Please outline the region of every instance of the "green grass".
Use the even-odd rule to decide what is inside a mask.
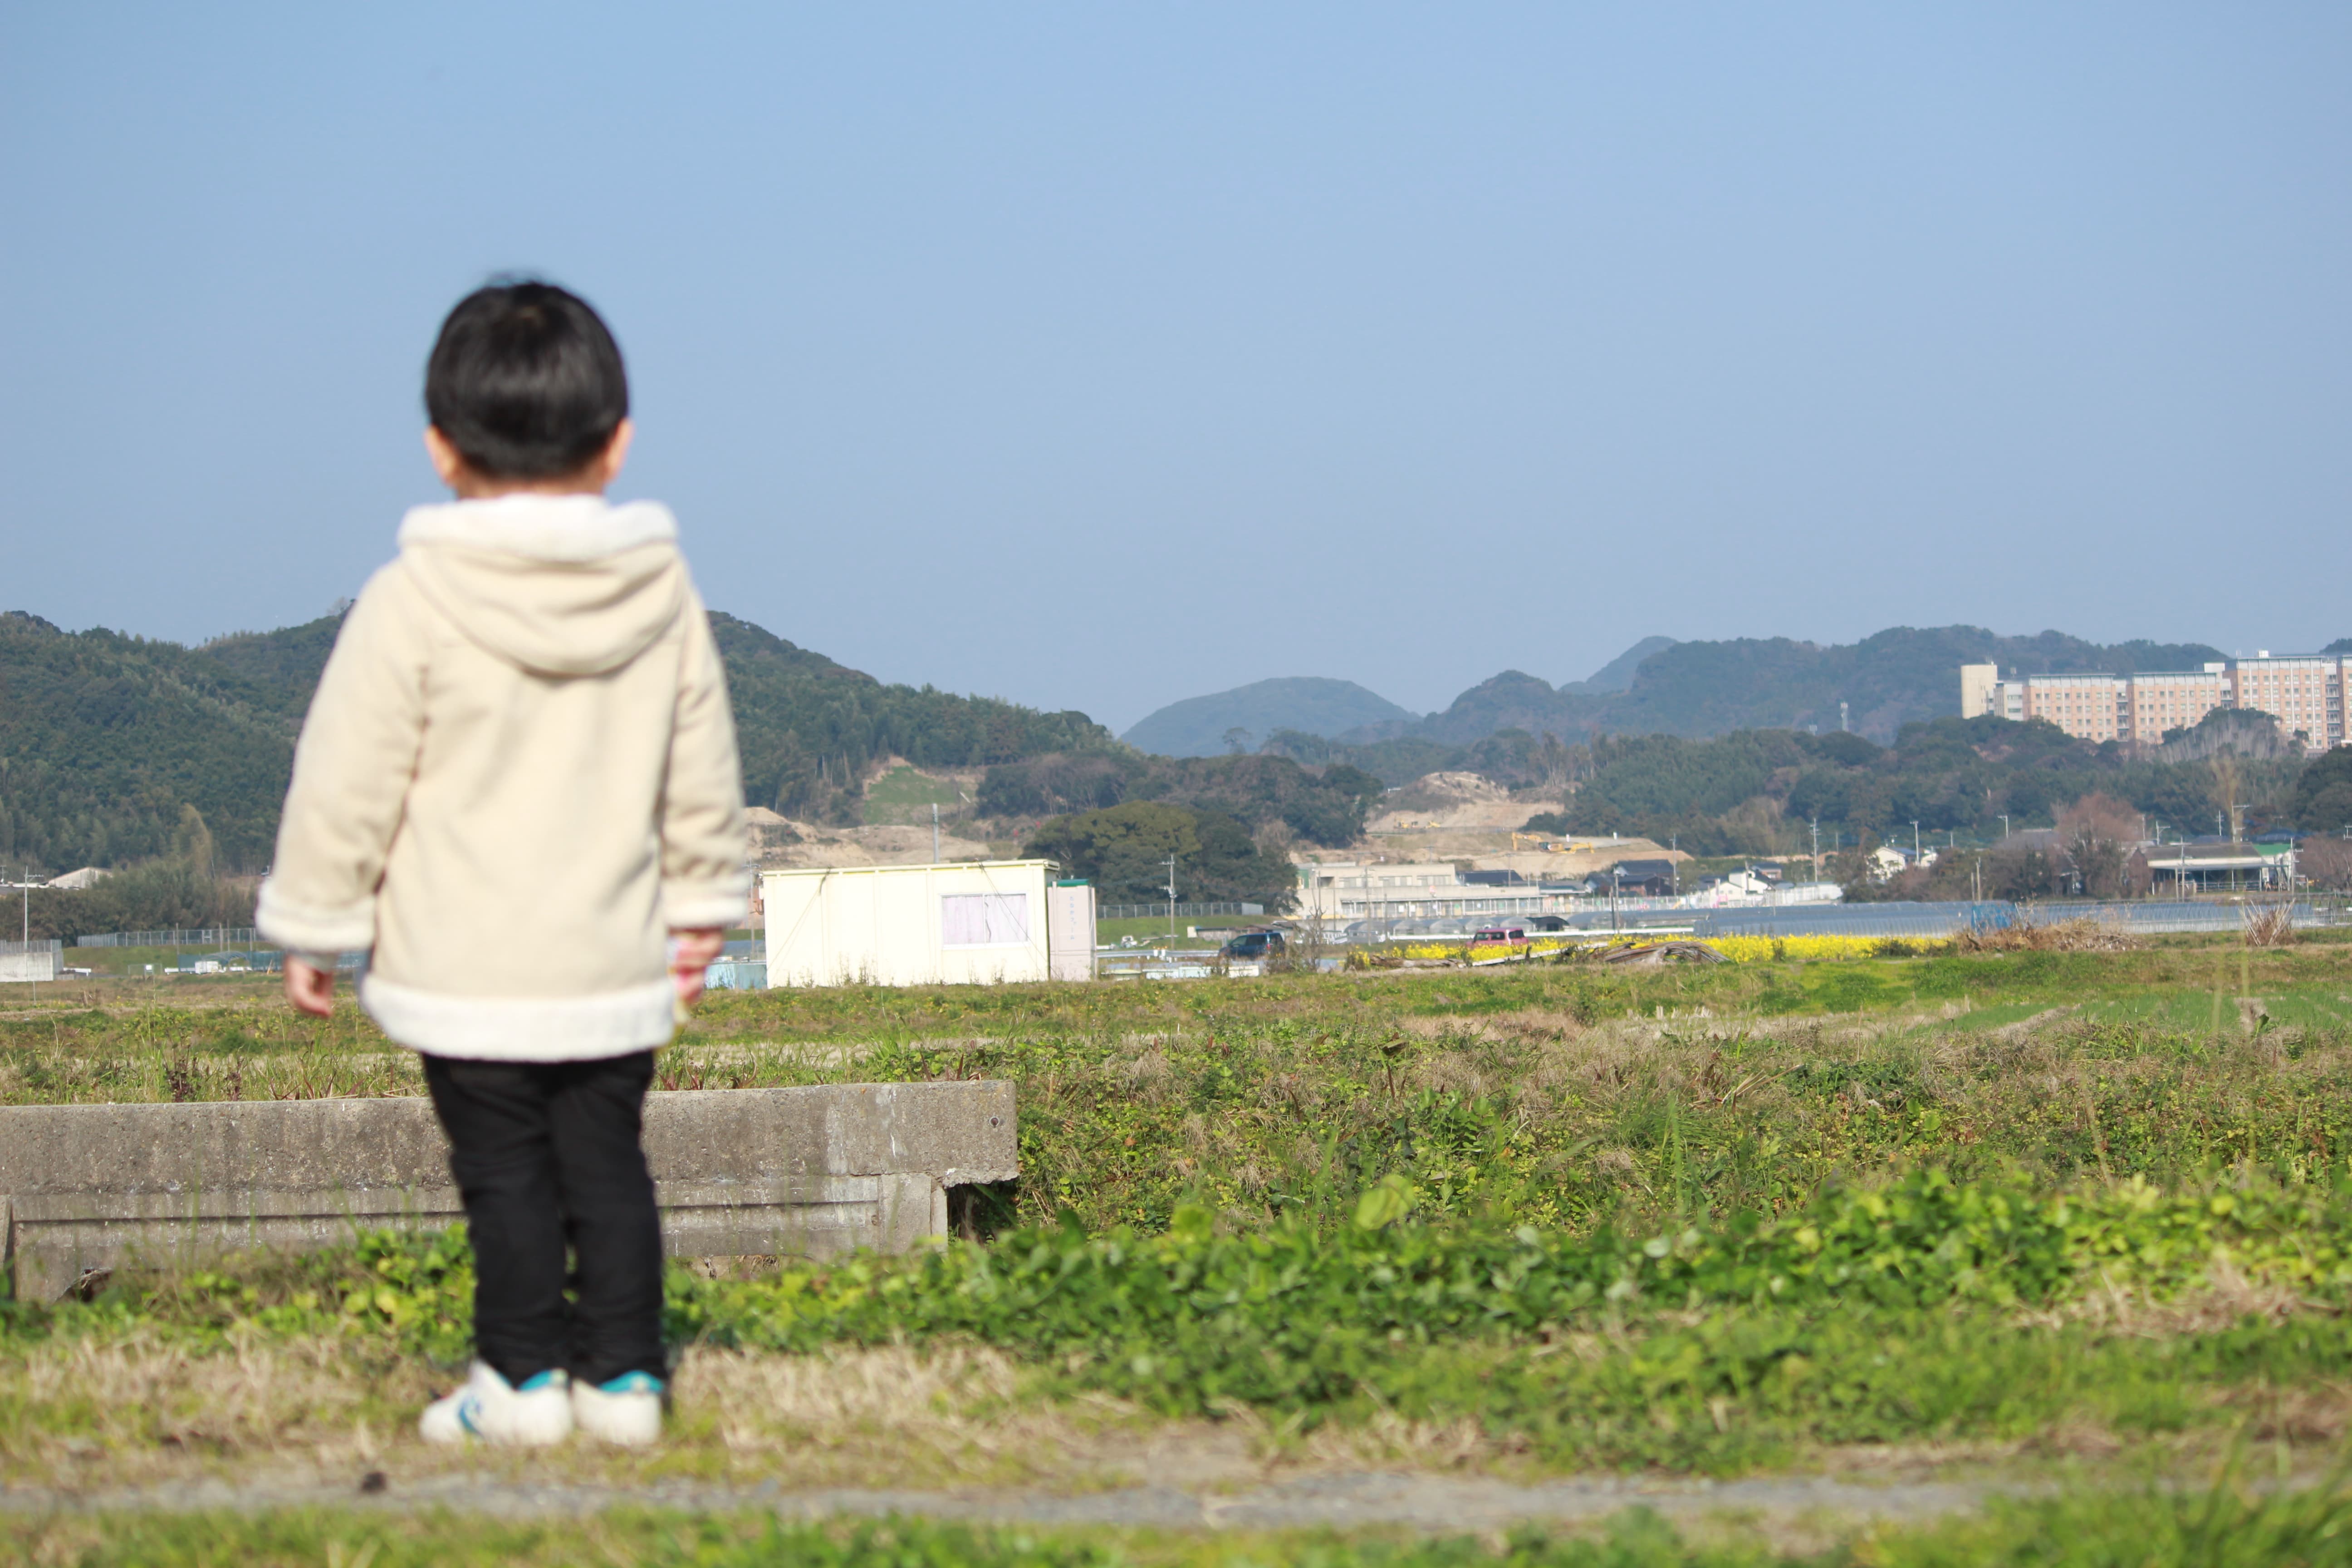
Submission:
[[[1787,1215],[1685,1221],[1656,1233],[1606,1227],[1576,1234],[1419,1217],[1421,1193],[1393,1175],[1360,1195],[1348,1224],[1326,1230],[1304,1219],[1239,1232],[1191,1207],[1163,1234],[1040,1229],[901,1257],[788,1267],[761,1279],[713,1279],[674,1268],[667,1281],[671,1341],[803,1355],[842,1345],[983,1343],[1031,1366],[1033,1397],[1106,1394],[1166,1417],[1202,1417],[1244,1405],[1291,1434],[1391,1417],[1443,1426],[1467,1423],[1488,1442],[1547,1468],[1649,1467],[1728,1473],[1787,1464],[1839,1445],[1962,1441],[2013,1443],[2063,1426],[2137,1441],[2229,1425],[2276,1391],[2324,1384],[2352,1357],[2352,1191],[2285,1190],[2260,1182],[2170,1195],[2136,1184],[2045,1195],[2021,1184],[1960,1184],[1926,1171],[1886,1185],[1830,1192]],[[0,1317],[0,1348],[157,1333],[201,1352],[270,1338],[339,1342],[359,1358],[425,1357],[454,1369],[467,1357],[472,1274],[462,1236],[367,1236],[353,1248],[120,1285],[89,1306],[15,1307]]]
[[[1018,1402],[1122,1401],[1150,1419],[1198,1420],[1249,1409],[1276,1452],[1326,1432],[1461,1429],[1488,1463],[1735,1473],[1816,1462],[1852,1445],[1985,1445],[2010,1456],[2124,1450],[2168,1466],[2223,1447],[2242,1425],[2309,1458],[2345,1426],[2341,1368],[2352,1360],[2352,948],[2319,942],[2275,952],[2184,941],[2138,952],[1725,965],[1643,973],[1572,964],[1172,984],[778,992],[716,997],[659,1067],[666,1088],[997,1076],[1018,1085],[1023,1177],[973,1207],[988,1243],[718,1281],[674,1269],[668,1294],[674,1336],[782,1356],[887,1344],[993,1347],[1023,1369]],[[211,1356],[255,1341],[316,1346],[361,1368],[463,1361],[471,1280],[463,1245],[446,1237],[373,1237],[346,1249],[122,1283],[92,1304],[0,1310],[0,1365],[69,1344],[164,1342]],[[208,992],[119,987],[0,1019],[0,1101],[419,1092],[414,1065],[347,1007],[329,1024],[299,1023],[254,983]],[[2226,1555],[2287,1516],[2251,1503],[2226,1542],[2176,1508],[2179,1539],[2146,1559],[2121,1554],[2131,1510],[2099,1498],[1851,1543],[1853,1563],[2268,1561]],[[970,1561],[1239,1561],[1240,1544],[1132,1537],[910,1532],[887,1548],[850,1530],[768,1542],[757,1522],[676,1519],[613,1539],[624,1561],[686,1541],[712,1562],[762,1561],[750,1552],[961,1553]],[[331,1531],[378,1526],[331,1514],[215,1524],[222,1555],[320,1561]],[[78,1562],[195,1560],[196,1522],[107,1525]],[[1264,1540],[1260,1561],[1444,1561],[1455,1545]],[[1653,1535],[1646,1558],[1559,1555],[1635,1548],[1549,1540],[1524,1562],[1729,1562]],[[78,1416],[36,1399],[0,1420],[60,1436]],[[443,1539],[412,1520],[379,1560],[412,1561]],[[2331,1512],[2286,1560],[2336,1561]],[[515,1546],[516,1561],[550,1560],[582,1525]]]
[[[2261,953],[2188,945],[2139,952],[1727,965],[1644,974],[1574,966],[1161,984],[730,994],[714,997],[659,1068],[664,1088],[729,1088],[848,1080],[1001,1077],[1017,1085],[1023,1180],[990,1199],[989,1222],[1163,1229],[1181,1203],[1204,1202],[1231,1224],[1341,1223],[1360,1191],[1391,1173],[1412,1180],[1433,1212],[1563,1230],[1789,1207],[1838,1181],[1875,1179],[1932,1163],[1970,1180],[2014,1168],[2040,1185],[2141,1176],[2167,1187],[2193,1186],[2249,1163],[2288,1184],[2332,1182],[2352,1158],[2352,978],[2336,944]],[[258,984],[93,992],[101,1006],[49,1005],[0,1023],[0,1102],[145,1100],[422,1092],[413,1057],[388,1045],[348,1004],[324,1025],[298,1019]]]
[[[968,818],[971,806],[968,792],[950,780],[938,778],[904,764],[890,770],[866,786],[863,804],[863,820],[868,825],[913,824],[929,825],[931,806],[937,805],[950,829],[958,817]]]

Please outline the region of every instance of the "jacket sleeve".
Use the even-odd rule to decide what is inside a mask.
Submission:
[[[724,672],[699,595],[689,597],[674,724],[661,806],[663,918],[671,929],[725,927],[741,922],[749,910],[746,828],[738,752]]]
[[[297,748],[271,873],[260,889],[257,922],[261,934],[292,951],[320,953],[364,950],[374,945],[376,890],[417,764],[424,727],[425,644],[394,562],[376,574],[346,616],[308,713]]]

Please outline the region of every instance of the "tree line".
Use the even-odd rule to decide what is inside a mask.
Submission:
[[[2306,777],[2324,784],[2352,753],[2332,752],[2310,766],[2266,715],[2229,711],[2152,751],[2074,740],[2046,721],[1945,718],[1906,724],[1885,748],[1854,734],[1750,730],[1700,742],[1663,735],[1606,737],[1561,750],[1573,791],[1564,810],[1537,818],[1536,830],[1580,834],[1615,832],[1648,837],[1701,855],[1809,851],[1817,822],[1827,847],[1896,834],[1998,836],[2029,823],[2048,825],[2071,805],[2096,794],[2130,809],[2142,837],[2255,833],[2282,826],[2332,832],[2352,821],[2352,790],[2301,789]]]

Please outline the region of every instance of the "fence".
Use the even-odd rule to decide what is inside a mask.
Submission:
[[[217,927],[195,930],[183,929],[85,935],[75,939],[73,946],[100,948],[121,947],[215,946],[252,946],[261,940],[256,929]]]
[[[1696,911],[1691,925],[1696,937],[1827,935],[1946,938],[1963,926],[1995,930],[2026,921],[2041,923],[2087,918],[2119,926],[2139,934],[2237,931],[2243,924],[2242,905],[2189,901],[2085,902],[2020,905],[2004,900],[1976,902],[1912,902]],[[2293,905],[2296,925],[2318,924],[2317,912],[2308,900]]]
[[[758,990],[767,988],[767,964],[764,959],[724,957],[709,964],[706,972],[705,985],[708,990]]]
[[[1261,904],[1244,902],[1179,902],[1173,908],[1176,918],[1194,918],[1219,915],[1262,915],[1265,911]],[[1165,918],[1170,914],[1170,906],[1165,902],[1143,904],[1108,904],[1101,907],[1098,918],[1104,920]]]

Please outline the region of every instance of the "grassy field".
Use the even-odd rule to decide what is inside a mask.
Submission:
[[[671,1273],[670,1321],[681,1352],[677,1436],[651,1461],[576,1453],[530,1463],[580,1478],[1095,1489],[1150,1474],[1172,1452],[1228,1479],[1365,1464],[1520,1477],[1597,1470],[1718,1476],[1902,1471],[2070,1483],[2062,1495],[1893,1533],[1831,1521],[1803,1539],[1767,1531],[1457,1542],[1165,1537],[810,1527],[799,1537],[716,1513],[512,1528],[515,1560],[1115,1562],[1379,1561],[1976,1563],[2344,1561],[2332,1469],[2352,1412],[2352,946],[2312,940],[2277,950],[2183,938],[2142,949],[1631,969],[1580,963],[1152,984],[767,993],[716,996],[660,1066],[668,1088],[992,1076],[1018,1084],[1024,1176],[974,1206],[983,1239],[908,1258]],[[90,1303],[17,1304],[0,1313],[0,1481],[76,1487],[309,1466],[436,1474],[460,1465],[402,1436],[409,1414],[464,1355],[471,1274],[460,1237],[365,1238],[341,1251],[120,1283]],[[0,1100],[16,1103],[420,1092],[414,1064],[347,1008],[324,1025],[294,1022],[257,980],[88,983],[0,1017]],[[320,1561],[373,1542],[379,1563],[451,1555],[439,1526],[329,1514],[55,1523],[41,1561]],[[2306,1487],[2266,1500],[2209,1478],[2246,1446]],[[2178,1538],[2149,1554],[2097,1556],[2160,1514]]]

